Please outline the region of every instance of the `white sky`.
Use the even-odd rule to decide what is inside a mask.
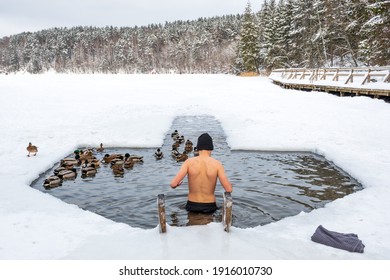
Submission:
[[[39,0],[0,0],[0,37],[11,35],[26,31],[31,31],[31,32],[54,27],[95,26],[100,27],[109,25],[116,26],[140,26],[155,23],[163,23],[166,21],[197,19],[203,17],[221,16],[222,15],[243,13],[248,2],[251,3],[253,12],[259,10],[263,1],[259,0],[198,0],[194,1],[172,0],[165,0],[163,1],[153,0]]]

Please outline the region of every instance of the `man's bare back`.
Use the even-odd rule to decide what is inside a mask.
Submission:
[[[188,189],[189,187],[188,199],[186,209],[190,211],[197,211],[204,212],[209,210],[207,209],[216,209],[216,204],[215,191],[217,180],[218,179],[226,192],[232,192],[232,186],[225,173],[222,163],[211,157],[211,152],[213,149],[213,145],[212,138],[206,133],[199,136],[197,147],[199,151],[199,156],[187,159],[183,164],[177,174],[171,182],[170,186],[173,188],[180,186],[185,176],[188,176]]]
[[[214,193],[217,181],[217,177],[227,193],[232,191],[232,187],[226,176],[222,164],[217,160],[211,157],[211,151],[201,150],[199,152],[199,156],[191,158],[185,161],[178,173],[171,183],[171,187],[175,188],[181,184],[185,176],[188,175],[188,188],[189,186],[188,200],[194,202],[199,202],[203,203],[214,202],[216,201]]]

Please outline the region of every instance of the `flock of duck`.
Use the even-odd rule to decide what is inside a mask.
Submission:
[[[77,176],[78,171],[81,172],[81,177],[92,177],[96,175],[98,169],[102,164],[109,165],[114,175],[123,175],[125,167],[126,169],[132,168],[136,162],[143,162],[143,156],[131,155],[128,153],[124,154],[105,154],[101,160],[97,159],[95,155],[95,151],[101,153],[105,151],[102,143],[99,148],[91,148],[84,150],[74,150],[74,157],[68,157],[61,160],[58,168],[54,169],[54,173],[45,179],[43,185],[46,188],[53,188],[61,185],[64,180],[74,180]]]
[[[105,154],[101,160],[96,158],[95,152],[104,153],[104,148],[102,142],[98,148],[90,148],[83,150],[74,150],[74,157],[66,157],[60,161],[60,166],[54,170],[54,174],[47,177],[44,181],[43,186],[48,189],[60,186],[64,180],[73,180],[77,177],[77,173],[81,172],[82,178],[95,176],[98,168],[102,165],[109,165],[114,175],[120,176],[124,174],[126,169],[131,169],[137,163],[143,163],[143,156],[133,155],[128,153],[122,154],[112,153],[114,154]],[[197,151],[192,142],[188,138],[185,142],[184,136],[179,134],[176,129],[171,135],[173,141],[171,155],[176,162],[181,162],[188,159],[188,154],[193,151],[195,156],[197,156]],[[38,148],[30,143],[27,148],[29,157],[32,152],[35,156]],[[154,153],[154,157],[158,160],[162,159],[165,156],[159,147]],[[179,148],[184,142],[184,148],[182,152],[179,152]]]
[[[194,148],[192,141],[188,139],[187,138],[186,142],[184,136],[179,134],[177,130],[175,130],[171,135],[171,136],[174,141],[172,145],[171,155],[177,162],[181,162],[187,160],[188,158],[188,154],[193,151],[195,157],[199,154],[195,146]],[[183,142],[184,144],[184,149],[182,153],[180,153],[178,149]]]

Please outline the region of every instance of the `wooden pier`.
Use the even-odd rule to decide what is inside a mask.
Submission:
[[[390,94],[390,67],[366,67],[364,68],[321,68],[313,69],[301,68],[279,69],[273,70],[269,77],[274,83],[288,89],[294,89],[310,91],[321,91],[340,95],[341,96],[353,96],[364,95],[389,100]]]

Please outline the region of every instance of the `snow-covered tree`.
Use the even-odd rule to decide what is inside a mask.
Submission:
[[[242,62],[242,70],[246,72],[258,72],[259,62],[259,53],[260,49],[259,42],[259,31],[255,15],[252,11],[250,3],[248,2],[243,16],[241,29],[240,36],[240,40],[237,54],[241,56],[236,62]]]
[[[371,3],[366,6],[366,20],[361,29],[361,33],[364,39],[360,43],[360,51],[364,59],[368,65],[390,65],[390,1],[367,1]]]

